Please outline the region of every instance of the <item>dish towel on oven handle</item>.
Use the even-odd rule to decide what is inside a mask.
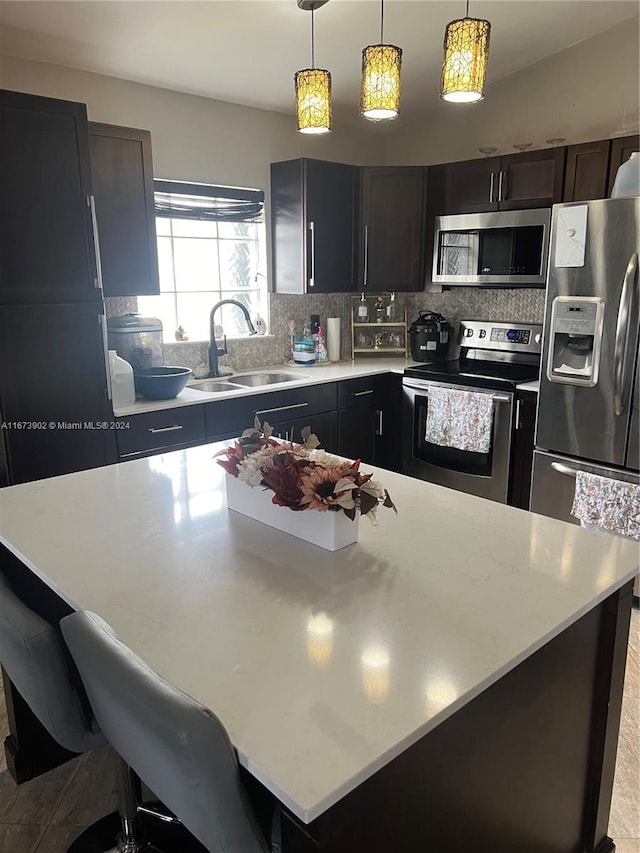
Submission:
[[[476,453],[488,453],[491,447],[493,412],[493,401],[492,394],[466,391],[457,389],[434,386],[429,387],[425,440],[430,443]]]
[[[575,492],[571,513],[579,519],[582,527],[613,533],[640,541],[640,486],[635,484],[604,477],[589,472],[577,471],[576,476]]]

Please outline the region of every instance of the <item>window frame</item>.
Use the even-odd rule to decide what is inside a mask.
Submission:
[[[170,289],[161,289],[159,296],[139,297],[148,300],[171,297],[176,329],[182,326],[189,332],[189,322],[185,322],[184,307],[180,310],[181,296],[211,294],[211,308],[218,300],[237,298],[240,293],[247,293],[252,315],[268,316],[267,234],[264,207],[264,192],[260,190],[163,180],[154,180],[154,191],[163,196],[167,195],[193,197],[198,196],[212,200],[212,206],[203,208],[204,216],[194,204],[194,215],[190,214],[187,204],[178,206],[177,216],[171,215],[171,199],[164,198],[160,200],[163,205],[161,213],[158,208],[159,199],[156,195],[156,234],[159,219],[168,219],[168,234],[158,234],[158,241],[168,238],[171,253],[172,285]],[[215,242],[217,267],[213,276],[217,284],[209,289],[180,290],[177,285],[176,264],[176,244],[178,240],[204,240]],[[229,282],[223,274],[222,262],[224,254],[221,250],[225,242],[242,242],[242,237],[220,235],[220,225],[240,222],[257,227],[254,235],[247,236],[247,243],[254,243],[257,254],[251,260],[257,260],[253,277],[256,286],[244,288],[226,289]],[[175,234],[176,222],[203,222],[210,223],[215,226],[215,235]],[[173,342],[175,330],[163,327],[164,343]],[[208,333],[206,337],[189,337],[189,341],[206,342],[210,339]],[[226,334],[229,339],[247,338],[248,334]],[[164,250],[161,268],[166,269]]]

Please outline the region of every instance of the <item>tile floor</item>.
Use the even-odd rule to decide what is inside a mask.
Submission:
[[[116,808],[115,767],[111,748],[106,747],[83,756],[17,788],[7,772],[3,749],[0,755],[0,853],[63,853],[82,828]],[[640,853],[640,611],[633,609],[624,693],[623,706],[609,834],[616,840],[617,853]],[[8,730],[3,698],[0,687],[0,744]]]

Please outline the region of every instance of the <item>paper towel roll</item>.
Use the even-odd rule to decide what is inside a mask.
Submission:
[[[330,362],[336,362],[340,361],[341,332],[340,331],[340,317],[329,317],[327,320],[327,347],[328,357]]]

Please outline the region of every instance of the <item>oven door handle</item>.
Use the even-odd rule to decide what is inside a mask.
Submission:
[[[577,476],[578,471],[562,463],[556,462],[555,461],[551,463],[551,468],[557,472],[574,478]]]
[[[422,392],[423,396],[428,396],[429,392],[429,386],[426,386],[409,382],[405,380],[403,382],[403,386],[411,388]],[[492,396],[493,402],[500,403],[511,403],[511,397],[506,395],[494,394]]]

